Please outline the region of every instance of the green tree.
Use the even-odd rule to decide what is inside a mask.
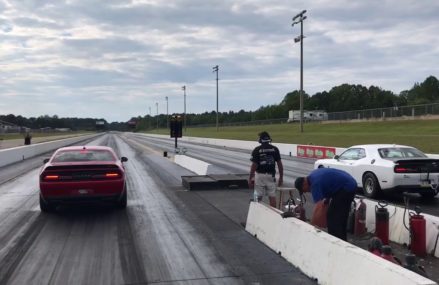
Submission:
[[[425,104],[428,103],[437,102],[439,99],[439,83],[437,78],[433,76],[429,76],[429,77],[425,79],[423,83],[415,83],[411,90],[409,90],[406,94],[407,101],[409,105]]]

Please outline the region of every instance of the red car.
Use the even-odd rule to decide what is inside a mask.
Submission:
[[[110,202],[121,208],[125,208],[127,204],[127,192],[126,188],[124,162],[129,160],[125,157],[118,158],[112,148],[104,146],[72,146],[58,149],[51,158],[43,160],[45,164],[41,169],[39,177],[40,193],[40,207],[42,212],[50,212],[56,209],[57,205],[67,203],[105,201]]]

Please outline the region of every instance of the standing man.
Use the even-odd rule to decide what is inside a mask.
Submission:
[[[271,144],[272,139],[266,131],[259,133],[259,142],[261,145],[256,147],[252,152],[251,157],[252,164],[250,170],[249,183],[250,189],[254,189],[254,191],[260,201],[264,195],[268,195],[270,206],[276,207],[276,164],[277,164],[279,173],[278,186],[283,185],[283,166],[280,155],[279,149]]]
[[[315,211],[318,207],[317,203],[326,203],[330,200],[327,215],[327,223],[328,233],[343,240],[347,241],[347,224],[350,208],[356,192],[357,184],[354,178],[346,172],[341,170],[329,168],[320,168],[313,170],[307,177],[300,177],[295,180],[295,188],[297,188],[301,194],[304,192],[311,192],[313,199],[316,204]]]

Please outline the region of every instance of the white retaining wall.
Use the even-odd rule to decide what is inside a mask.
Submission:
[[[179,165],[199,175],[206,175],[210,164],[207,163],[203,161],[189,157],[185,155],[175,155],[174,158],[174,162]]]
[[[201,143],[206,144],[224,147],[236,148],[248,150],[252,150],[260,144],[256,140],[254,141],[229,140],[225,139],[201,138],[195,137],[184,137],[179,139],[180,141]],[[281,154],[284,155],[297,156],[297,144],[289,144],[272,142],[274,143],[272,144],[278,147]],[[156,137],[163,138],[169,138],[169,136],[165,135],[143,134],[146,136]],[[339,154],[345,150],[345,148],[340,148],[336,147],[336,154]],[[315,145],[311,146],[319,147]]]
[[[208,144],[218,146],[236,148],[248,150],[252,150],[260,144],[256,141],[246,141],[234,140],[218,139],[208,138],[188,137],[179,138],[180,141],[193,142]],[[272,144],[278,147],[281,154],[284,155],[297,156],[297,144],[289,144],[272,142],[274,143]],[[167,138],[172,139],[167,135],[144,134],[142,135],[154,137]],[[335,147],[336,149],[336,155],[341,154],[346,148]],[[439,154],[426,154],[430,157],[439,159]],[[311,145],[314,147],[320,147],[315,145]],[[329,147],[327,146],[320,146],[323,147]]]
[[[332,236],[307,223],[295,218],[282,219],[281,212],[262,203],[256,203],[252,202],[250,206],[246,226],[246,230],[275,251],[280,253],[284,258],[303,271],[307,276],[317,279],[319,284],[335,285],[341,284],[372,285],[376,284],[421,285],[438,284],[432,281],[406,269]]]
[[[93,134],[91,135],[87,135],[47,142],[40,143],[31,145],[27,145],[13,148],[5,149],[0,150],[0,167],[20,161],[24,160],[31,157],[69,145],[73,144],[80,141],[100,135],[98,134]]]

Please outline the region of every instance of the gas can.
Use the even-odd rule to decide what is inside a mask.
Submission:
[[[386,207],[388,205],[380,202],[377,204],[381,207],[375,206],[375,218],[376,224],[375,235],[379,238],[380,238],[382,242],[385,246],[389,244],[389,213]]]
[[[426,256],[426,221],[423,215],[418,214],[410,215],[411,242],[410,247],[411,252],[416,255],[422,257]]]
[[[365,234],[367,232],[366,227],[366,205],[363,200],[364,199],[360,199],[360,202],[358,208],[355,213],[355,224],[354,233],[356,236],[360,236]]]

